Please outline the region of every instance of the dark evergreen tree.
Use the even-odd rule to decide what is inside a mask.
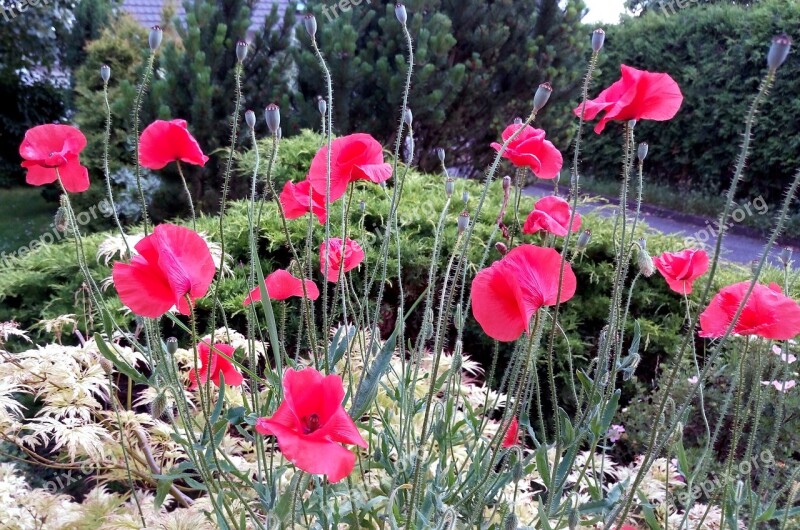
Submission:
[[[430,171],[438,166],[434,148],[446,147],[449,164],[462,166],[472,174],[478,173],[494,153],[488,146],[515,117],[530,113],[532,96],[540,82],[551,81],[555,89],[550,106],[543,111],[538,122],[561,149],[567,148],[572,121],[568,109],[574,105],[590,38],[580,21],[583,10],[582,0],[569,0],[563,8],[557,0],[522,2],[510,0],[408,0],[406,4],[415,51],[415,70],[410,97],[420,165]],[[335,133],[349,133],[357,130],[371,133],[385,143],[393,142],[407,69],[407,45],[394,11],[394,2],[363,4],[334,12],[326,1],[309,3],[319,22],[318,41],[333,74]],[[319,120],[314,99],[325,92],[321,73],[305,32],[299,32],[302,45],[297,56],[299,97],[294,102],[305,125],[317,126]]]

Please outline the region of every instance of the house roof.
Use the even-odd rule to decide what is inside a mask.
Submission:
[[[143,26],[148,28],[161,23],[163,8],[165,4],[174,6],[177,16],[183,20],[185,16],[182,0],[124,0],[123,5],[123,9],[129,13]],[[262,27],[267,16],[269,15],[274,4],[278,4],[279,16],[282,17],[289,3],[289,0],[256,0],[255,5],[252,11],[252,23],[250,27],[251,32],[258,30]]]

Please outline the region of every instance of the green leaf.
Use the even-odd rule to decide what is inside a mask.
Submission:
[[[396,340],[399,327],[396,327],[394,332],[385,343],[383,347],[373,361],[360,383],[352,402],[352,405],[349,413],[352,418],[359,418],[368,408],[377,394],[379,383],[381,378],[388,368],[395,351]],[[398,319],[398,326],[402,324]]]
[[[99,333],[95,333],[94,337],[99,349],[100,353],[114,365],[117,370],[128,377],[136,383],[147,385],[148,383],[147,379],[130,365],[119,357],[117,355],[112,348],[103,338]]]
[[[172,480],[159,479],[157,484],[156,493],[154,501],[154,506],[156,510],[160,509],[172,484]]]

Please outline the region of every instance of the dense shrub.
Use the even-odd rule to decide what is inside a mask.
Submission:
[[[649,141],[648,174],[652,180],[684,190],[703,191],[711,195],[721,194],[729,183],[742,138],[742,124],[751,99],[765,70],[766,46],[774,35],[800,27],[800,11],[795,3],[782,0],[765,0],[748,7],[726,3],[677,9],[673,15],[666,16],[658,9],[608,29],[607,48],[601,56],[601,72],[590,97],[620,77],[619,63],[650,71],[667,72],[677,81],[684,95],[683,106],[675,118],[665,123],[643,122],[636,127],[637,140]],[[796,82],[800,72],[800,62],[794,52],[781,68],[771,93],[759,113],[753,136],[753,146],[739,198],[763,196],[774,211],[790,178],[800,165],[800,136],[792,133],[800,120],[800,88]],[[592,133],[587,134],[584,152],[592,155],[585,157],[586,171],[601,179],[612,180],[619,174],[620,144],[608,141],[609,137],[621,136],[620,125],[607,128],[601,137]],[[790,232],[800,229],[800,209],[796,214]]]

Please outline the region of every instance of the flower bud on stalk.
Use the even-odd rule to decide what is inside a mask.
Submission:
[[[437,148],[436,151],[437,156],[440,162],[443,163],[445,162],[446,153],[444,149],[442,148]]]
[[[309,36],[314,40],[317,30],[317,22],[315,16],[312,14],[308,14],[304,17],[303,22],[304,26]]]
[[[788,56],[791,47],[792,39],[785,33],[781,33],[773,38],[772,43],[767,56],[767,61],[769,69],[774,73],[785,61]]]
[[[154,52],[160,47],[163,37],[163,32],[161,28],[157,25],[152,27],[148,37],[148,41],[150,49]]]
[[[445,182],[445,193],[447,198],[450,198],[452,196],[454,189],[454,180],[455,179],[448,177]]]
[[[465,190],[462,194],[462,201],[463,201],[465,205],[469,202],[469,192]]]
[[[407,23],[407,11],[405,7],[402,3],[397,3],[395,6],[395,13],[398,20],[404,27]]]
[[[101,79],[102,79],[104,83],[108,83],[111,74],[111,70],[109,66],[105,64],[101,66],[100,71]]]
[[[533,104],[534,110],[538,112],[542,108],[546,105],[553,91],[552,86],[548,82],[540,84],[534,96]]]
[[[322,96],[318,96],[317,99],[317,104],[319,113],[323,116],[325,116],[327,112],[327,102]]]
[[[359,203],[359,211],[360,213],[364,213],[366,209],[366,204],[364,200],[360,200]]]
[[[599,28],[593,31],[591,40],[591,44],[592,48],[595,53],[599,52],[602,48],[604,44],[605,37],[605,33],[603,29]]]
[[[243,63],[247,55],[248,49],[248,43],[242,40],[238,40],[236,47],[236,52],[237,60],[239,64]]]
[[[644,161],[648,154],[649,149],[649,145],[645,142],[643,142],[639,144],[637,151],[637,156],[640,162]]]
[[[173,355],[177,352],[178,348],[178,341],[176,337],[170,337],[166,339],[166,349],[169,354]]]
[[[412,127],[413,121],[413,114],[411,110],[412,109],[406,108],[404,111],[403,116],[403,120],[405,124],[409,127]]]
[[[459,235],[463,233],[467,228],[469,224],[470,219],[470,215],[467,211],[463,211],[459,216],[457,226],[458,224],[458,231]]]
[[[592,233],[591,229],[585,229],[579,236],[576,245],[576,250],[581,251],[585,249],[591,241]]]
[[[251,130],[255,128],[256,122],[256,117],[255,113],[251,110],[247,110],[245,113],[245,121],[248,126]]]
[[[652,258],[646,248],[646,240],[642,239],[639,239],[638,246],[638,266],[641,274],[646,277],[650,277],[655,271],[655,267]]]
[[[267,125],[269,129],[272,134],[277,134],[280,127],[280,111],[278,106],[274,103],[269,105],[265,108],[265,118]]]
[[[498,252],[501,256],[505,256],[508,252],[508,248],[506,244],[502,242],[496,242],[495,247]]]
[[[780,253],[778,258],[784,267],[788,267],[791,262],[793,251],[791,247],[784,247]]]

